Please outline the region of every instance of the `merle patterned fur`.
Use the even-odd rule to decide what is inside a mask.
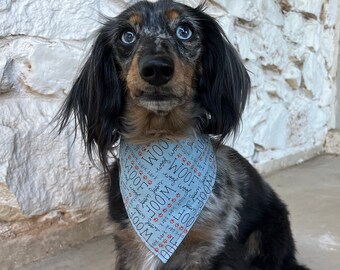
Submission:
[[[286,206],[250,164],[234,150],[221,144],[222,140],[236,133],[250,89],[249,76],[237,53],[215,20],[204,12],[204,4],[194,8],[168,0],[161,0],[155,3],[143,1],[136,3],[114,18],[108,18],[99,31],[90,54],[59,113],[60,132],[74,118],[81,131],[89,157],[95,149],[105,170],[109,191],[109,208],[115,233],[117,263],[114,269],[125,270],[197,269],[208,270],[306,270],[307,268],[298,264],[295,257],[295,247],[290,227]],[[216,184],[205,208],[189,233],[175,253],[166,264],[162,264],[140,241],[130,224],[122,200],[119,187],[119,159],[110,165],[108,158],[117,146],[121,137],[131,142],[147,142],[162,138],[181,138],[192,132],[201,132],[214,135],[214,142],[218,164]]]

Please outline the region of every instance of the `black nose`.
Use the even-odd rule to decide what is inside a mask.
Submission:
[[[174,64],[171,58],[164,56],[152,56],[148,55],[141,58],[139,64],[139,71],[142,78],[149,83],[153,85],[158,86],[165,84],[173,77],[174,69]]]

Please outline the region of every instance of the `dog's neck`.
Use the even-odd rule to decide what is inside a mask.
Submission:
[[[158,114],[136,105],[128,101],[126,117],[123,120],[124,129],[123,138],[131,143],[147,143],[161,139],[178,139],[186,137],[195,130],[197,120],[200,114],[199,110],[191,103],[186,103],[177,107],[168,113],[166,114]]]

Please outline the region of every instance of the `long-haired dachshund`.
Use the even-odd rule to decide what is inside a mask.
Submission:
[[[168,0],[161,0],[155,3],[144,1],[136,3],[114,18],[107,19],[99,31],[90,55],[58,115],[61,132],[73,116],[81,131],[90,159],[93,151],[97,150],[101,162],[105,170],[109,188],[109,210],[115,227],[116,269],[154,270],[159,269],[215,269],[302,270],[307,268],[298,264],[295,257],[295,247],[290,227],[286,206],[250,164],[234,150],[222,144],[223,140],[237,131],[250,89],[250,79],[238,55],[215,20],[204,12],[204,3],[195,8]],[[120,177],[126,164],[122,164],[122,155],[126,163],[132,158],[121,151],[113,164],[109,162],[111,155],[121,143],[132,148],[141,146],[144,152],[152,144],[156,152],[147,160],[140,151],[135,161],[156,161],[155,153],[159,154],[173,142],[185,140],[192,137],[209,138],[206,146],[212,145],[214,159],[217,167],[211,193],[207,192],[207,200],[200,205],[202,209],[192,227],[186,229],[174,220],[170,220],[178,230],[184,230],[186,235],[177,246],[170,248],[166,258],[157,256],[160,249],[148,246],[142,238],[143,234],[149,237],[160,229],[150,223],[159,221],[157,217],[147,220],[147,214],[158,215],[161,220],[163,214],[156,212],[156,203],[153,209],[144,207],[143,201],[140,202],[138,213],[145,220],[133,218],[129,207],[129,197],[140,195],[137,189],[125,196],[121,195],[128,186]],[[174,186],[168,185],[161,193],[166,196],[159,200],[171,207],[171,192],[176,192]],[[162,176],[152,173],[152,180],[143,185],[163,183]],[[173,183],[181,184],[184,173],[172,179]],[[176,166],[164,157],[163,168]],[[136,230],[148,225],[152,226],[138,234]],[[161,248],[168,242],[155,243]],[[207,179],[191,178],[202,183]],[[200,165],[199,162],[192,165],[192,169]],[[167,235],[170,242],[173,235]],[[193,206],[198,200],[192,199]],[[177,214],[185,211],[183,207]],[[149,199],[145,196],[144,203]]]

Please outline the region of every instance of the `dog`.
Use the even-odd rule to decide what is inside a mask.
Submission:
[[[169,0],[160,0],[153,3],[145,1],[138,2],[128,8],[115,18],[108,18],[99,30],[90,54],[58,114],[60,132],[65,128],[73,117],[80,129],[89,156],[93,160],[93,151],[97,152],[108,183],[108,197],[110,214],[115,231],[114,236],[117,259],[115,269],[124,270],[196,269],[209,270],[256,270],[308,270],[306,266],[298,264],[295,255],[295,248],[286,206],[252,166],[236,151],[224,145],[223,141],[237,133],[251,85],[249,76],[238,54],[215,19],[205,13],[205,3],[195,8]],[[148,145],[160,141],[166,142],[186,139],[191,134],[209,137],[217,167],[214,182],[211,192],[196,220],[182,241],[164,263],[146,245],[137,234],[128,213],[122,193],[119,179],[123,167],[115,153],[122,141],[137,145]],[[111,156],[116,157],[114,162],[110,164]]]

